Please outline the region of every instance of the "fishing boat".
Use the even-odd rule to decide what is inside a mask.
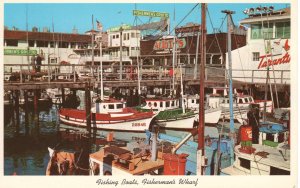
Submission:
[[[259,144],[252,144],[252,133],[251,126],[243,126],[240,130],[241,143],[234,148],[235,160],[232,166],[222,169],[222,173],[229,175],[290,175],[290,147],[288,139],[288,129],[280,124],[268,124],[267,126],[263,126],[259,128]]]
[[[146,112],[141,112],[134,109],[126,107],[126,103],[122,101],[113,99],[104,100],[98,105],[100,111],[93,113],[91,124],[99,129],[108,130],[128,131],[139,132],[143,132],[149,129],[151,121],[156,115],[152,111]],[[65,124],[73,126],[86,127],[87,122],[86,119],[86,110],[71,109],[67,108],[62,108],[59,112],[60,121]]]
[[[179,99],[169,98],[154,98],[150,99],[145,99],[145,101],[146,105],[142,106],[141,109],[144,110],[152,110],[158,114],[156,117],[157,121],[162,128],[175,129],[193,129],[195,125],[195,122],[199,121],[198,120],[198,115],[197,117],[198,112],[193,109],[186,109],[184,112],[184,109],[180,107],[180,104]],[[205,123],[211,124],[215,124],[219,121],[221,113],[221,109],[209,109],[205,110],[205,116],[206,120]]]

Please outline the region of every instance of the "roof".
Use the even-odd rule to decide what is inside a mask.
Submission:
[[[61,33],[41,32],[36,32],[18,31],[8,30],[4,30],[4,39],[26,40],[27,40],[27,32],[28,34],[28,40],[50,41],[72,42],[90,42],[91,40],[91,36],[87,35],[77,34],[65,33]]]
[[[267,20],[271,21],[273,20],[290,19],[291,11],[290,7],[286,7],[288,8],[281,9],[274,11],[271,13],[256,14],[250,15],[246,18],[240,21],[241,24],[245,24],[259,22]]]

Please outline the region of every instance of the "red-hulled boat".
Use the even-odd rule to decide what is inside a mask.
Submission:
[[[134,109],[126,107],[126,103],[122,101],[111,99],[100,102],[102,103],[96,103],[96,108],[91,109],[95,114],[91,121],[92,127],[95,126],[99,129],[108,130],[128,131],[133,132],[143,132],[149,129],[151,121],[156,115],[152,111],[148,112],[141,112]],[[86,127],[86,110],[71,109],[67,108],[62,108],[59,112],[61,122],[68,125]]]

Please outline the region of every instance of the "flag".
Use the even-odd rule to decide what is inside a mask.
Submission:
[[[247,29],[249,28],[244,25],[240,24],[239,27],[241,29],[245,31],[249,30]]]
[[[97,25],[97,29],[100,31],[102,31],[103,27],[101,23],[97,20],[96,19]]]

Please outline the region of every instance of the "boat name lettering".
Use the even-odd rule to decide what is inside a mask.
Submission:
[[[146,123],[132,123],[132,126],[135,127],[142,126],[146,126]]]
[[[258,69],[261,69],[267,67],[268,65],[270,66],[274,65],[278,65],[288,63],[290,63],[291,58],[289,53],[287,51],[286,54],[280,58],[271,60],[270,56],[272,55],[266,55],[260,56],[261,59],[259,65],[258,64]],[[268,57],[270,58],[267,58]]]

